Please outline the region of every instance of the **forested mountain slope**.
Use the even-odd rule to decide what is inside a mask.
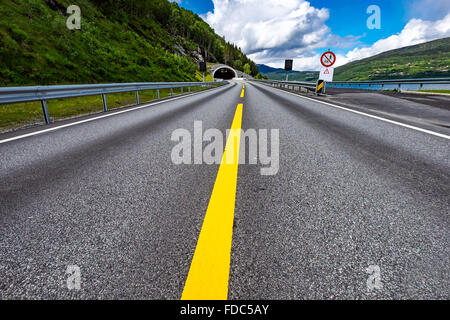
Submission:
[[[250,68],[252,76],[257,74],[257,66],[241,52],[241,50],[216,34],[199,16],[166,0],[113,0],[103,1],[76,0],[81,10],[81,30],[70,30],[65,26],[69,15],[66,10],[73,2],[69,0],[0,0],[0,86],[25,85],[41,85],[71,83],[126,82],[143,81],[194,81],[198,62],[204,58],[209,62],[227,63],[241,70]]]

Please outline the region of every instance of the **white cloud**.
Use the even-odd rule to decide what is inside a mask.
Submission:
[[[313,7],[308,0],[213,0],[214,6],[214,12],[207,13],[203,18],[220,34],[237,45],[256,62],[266,64],[273,67],[283,67],[285,58],[294,58],[294,70],[318,70],[320,66],[320,57],[315,50],[324,48],[343,49],[354,48],[345,54],[337,55],[337,66],[390,50],[450,36],[450,13],[440,20],[432,21],[417,19],[411,19],[401,32],[376,42],[372,45],[367,47],[360,47],[359,37],[352,36],[342,37],[333,34],[326,22],[329,18],[329,9],[320,9]],[[448,0],[416,0],[415,3],[426,3],[436,1],[440,7],[448,8]]]
[[[329,17],[328,9],[319,9],[312,7],[307,0],[285,0],[281,1],[265,0],[213,0],[214,6],[214,12],[208,12],[204,18],[219,34],[225,35],[226,39],[238,45],[245,52],[249,54],[265,52],[266,56],[281,56],[280,54],[290,50],[296,50],[303,48],[305,52],[319,46],[330,31],[325,22]]]

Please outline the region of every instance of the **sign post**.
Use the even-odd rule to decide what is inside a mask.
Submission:
[[[326,82],[331,82],[333,81],[334,69],[332,66],[335,64],[336,60],[336,55],[332,52],[329,49],[328,51],[324,53],[321,57],[321,63],[323,67],[321,68],[319,77],[319,81],[317,82],[316,93],[317,94],[321,93],[325,93]]]

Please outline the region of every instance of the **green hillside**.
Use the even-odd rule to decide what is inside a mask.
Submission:
[[[257,75],[257,66],[241,52],[239,48],[227,42],[219,36],[197,15],[180,7],[175,3],[164,0],[117,0],[99,1],[77,0],[76,4],[81,8],[81,30],[69,30],[66,26],[67,17],[66,8],[74,2],[67,0],[0,0],[0,86],[114,82],[155,81],[194,81],[198,62],[202,56],[211,62],[224,63],[238,67],[242,70],[250,68],[252,74]]]
[[[372,57],[352,62],[340,67],[336,68],[334,80],[370,80],[389,79],[412,78],[450,77],[450,38],[445,38],[421,44],[402,48],[385,52]]]

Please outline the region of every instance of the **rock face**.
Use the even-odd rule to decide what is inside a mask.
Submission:
[[[186,56],[186,52],[184,48],[181,46],[177,44],[174,45],[175,53],[179,56]]]
[[[189,56],[192,60],[198,64],[200,62],[204,62],[204,59],[201,53],[201,49],[199,48],[198,47],[197,51],[193,51],[189,52]]]
[[[205,61],[204,57],[203,57],[201,48],[199,47],[195,50],[191,51],[187,51],[184,47],[178,44],[174,44],[174,53],[180,56],[188,58],[197,64]]]

